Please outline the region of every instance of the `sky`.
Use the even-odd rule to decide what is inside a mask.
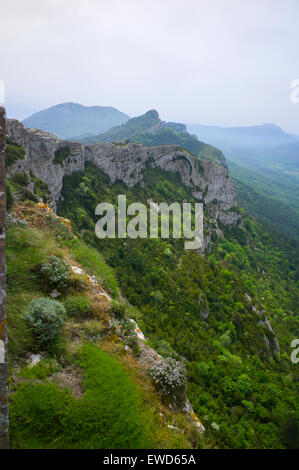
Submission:
[[[299,103],[291,103],[291,82],[299,77],[299,0],[76,0],[0,0],[0,78],[5,84],[5,100],[8,116],[22,119],[35,112],[62,102],[72,101],[85,105],[98,105],[113,106],[132,117],[143,113],[150,109],[157,109],[162,120],[225,126],[244,126],[273,122],[289,132],[299,134]]]

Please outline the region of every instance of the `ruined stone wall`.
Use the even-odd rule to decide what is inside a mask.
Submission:
[[[7,342],[6,319],[5,299],[6,297],[6,271],[5,248],[6,205],[6,196],[5,173],[5,144],[6,128],[5,111],[3,107],[0,107],[0,449],[8,448],[8,402],[7,379]]]

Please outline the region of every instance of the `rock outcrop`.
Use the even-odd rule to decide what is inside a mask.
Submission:
[[[7,120],[7,133],[12,140],[23,146],[26,152],[26,159],[16,161],[10,170],[11,175],[18,172],[30,174],[30,172],[47,184],[53,201],[52,206],[55,211],[57,201],[60,199],[63,182],[63,177],[77,171],[83,171],[87,162],[91,162],[107,174],[112,182],[120,180],[132,187],[143,180],[143,172],[148,165],[179,174],[184,184],[191,189],[195,198],[209,206],[210,212],[215,219],[226,225],[236,223],[240,217],[236,210],[236,204],[233,183],[224,167],[208,161],[201,161],[175,146],[145,147],[139,144],[130,144],[124,145],[107,143],[85,146],[79,143],[59,140],[55,135],[36,129],[29,129],[25,127],[17,120]],[[62,158],[57,159],[60,150],[65,151]]]

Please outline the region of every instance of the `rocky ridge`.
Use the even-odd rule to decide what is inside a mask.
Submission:
[[[10,169],[10,175],[17,173],[33,174],[47,184],[52,201],[51,206],[55,212],[56,204],[61,197],[61,192],[63,184],[63,177],[77,171],[84,171],[86,162],[91,162],[109,176],[112,183],[119,180],[131,187],[143,181],[143,172],[148,165],[179,174],[183,183],[192,190],[193,196],[207,206],[212,217],[226,225],[235,224],[241,218],[236,209],[236,200],[232,181],[224,167],[206,160],[201,161],[175,146],[144,147],[139,144],[124,144],[102,143],[85,146],[79,143],[60,140],[54,135],[38,129],[31,129],[27,128],[17,120],[7,119],[7,134],[10,139],[24,147],[26,154],[25,159],[18,159]],[[56,156],[63,152],[63,157],[58,161]]]

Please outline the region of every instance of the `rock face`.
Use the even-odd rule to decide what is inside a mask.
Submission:
[[[77,143],[59,140],[55,135],[36,129],[28,129],[16,120],[7,120],[7,134],[11,139],[25,148],[26,156],[24,160],[18,160],[11,169],[10,174],[18,172],[30,174],[31,172],[47,184],[53,201],[52,205],[54,210],[61,195],[64,175],[69,175],[76,171],[84,170],[86,162],[91,162],[108,175],[112,183],[119,179],[131,187],[142,181],[144,168],[148,165],[179,174],[184,184],[192,189],[194,197],[208,206],[214,218],[224,224],[233,224],[237,222],[240,216],[235,210],[236,204],[233,184],[225,168],[209,161],[200,161],[175,146],[144,147],[139,144],[131,144],[123,145],[108,143],[103,143],[87,146]],[[67,149],[65,156],[57,164],[57,153],[62,149]]]

